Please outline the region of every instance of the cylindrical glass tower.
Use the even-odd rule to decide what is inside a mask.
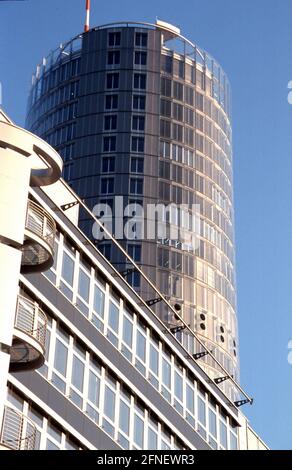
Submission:
[[[199,209],[199,244],[194,248],[169,235],[152,239],[138,235],[137,222],[130,225],[131,238],[121,240],[123,245],[170,302],[181,303],[183,317],[194,331],[200,336],[228,371],[238,379],[238,357],[233,219],[232,148],[229,83],[225,73],[214,59],[182,36],[177,28],[162,22],[153,25],[142,23],[117,23],[94,28],[63,45],[49,55],[38,68],[34,76],[29,100],[26,125],[33,132],[41,136],[59,151],[64,160],[64,177],[91,209],[98,203],[107,204],[110,210],[125,223],[137,213],[136,206],[142,204],[145,210],[148,204],[185,204],[189,215],[183,226],[193,232],[192,212],[195,204]],[[108,241],[99,242],[99,248],[121,270],[125,261]],[[130,273],[128,279],[146,300],[151,295],[136,273]],[[81,227],[92,237],[92,221],[82,214]],[[155,310],[167,321],[167,314],[159,304]],[[165,216],[170,226],[177,215],[175,212]],[[121,213],[118,201],[115,196],[123,196]],[[189,342],[189,336],[182,334],[182,341]],[[126,205],[133,204],[128,212],[123,212]],[[212,375],[218,377],[218,371],[211,370]]]

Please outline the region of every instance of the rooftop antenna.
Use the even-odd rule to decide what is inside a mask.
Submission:
[[[89,30],[89,26],[90,10],[90,0],[86,0],[86,17],[84,29],[84,32],[88,32]]]

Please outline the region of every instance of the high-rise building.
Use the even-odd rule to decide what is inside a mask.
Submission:
[[[203,369],[206,350],[202,344],[196,354],[192,354],[178,338],[174,329],[168,327],[131,286],[124,277],[100,252],[78,226],[78,214],[81,207],[97,225],[101,224],[69,186],[61,179],[62,161],[53,148],[36,136],[14,125],[0,109],[0,327],[0,449],[28,450],[37,449],[94,449],[105,450],[138,449],[148,450],[266,449],[265,445],[249,426],[240,406],[251,399],[237,386],[241,401],[234,402],[220,388],[224,373],[218,371],[217,380],[212,380]],[[113,237],[108,238],[118,251],[122,249]],[[152,292],[161,297],[162,304],[168,305],[159,292]],[[151,283],[144,278],[150,289]]]
[[[238,381],[239,373],[236,304],[232,171],[232,137],[230,107],[230,88],[227,76],[216,61],[189,40],[182,36],[179,29],[160,20],[154,25],[146,23],[116,23],[94,28],[63,44],[41,62],[34,77],[29,100],[26,125],[29,129],[49,142],[64,158],[64,179],[97,215],[105,215],[112,210],[116,221],[128,222],[128,234],[122,234],[112,225],[112,231],[126,250],[169,301],[181,310],[181,315],[191,330],[196,333],[230,374]],[[97,246],[119,270],[126,272],[127,278],[145,300],[152,300],[148,286],[137,272],[130,270],[124,255],[104,238]],[[166,219],[167,231],[150,238],[146,232],[146,225],[155,217],[145,213],[150,204],[163,204],[169,208],[169,214],[159,212],[155,219]],[[173,227],[183,213],[183,228],[190,233],[196,232],[196,246],[181,238]],[[176,325],[175,315],[170,316],[168,307],[159,302],[155,310],[165,322]],[[80,227],[92,239],[92,220],[82,210]],[[213,361],[209,361],[210,372],[214,378],[219,372]],[[179,332],[185,343],[192,343],[192,336],[185,332]],[[139,214],[139,205],[143,205],[144,215]],[[95,204],[107,204],[98,210]],[[138,233],[144,223],[144,233]],[[177,209],[181,204],[185,209]]]

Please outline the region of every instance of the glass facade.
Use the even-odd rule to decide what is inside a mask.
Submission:
[[[35,76],[28,105],[27,126],[55,146],[64,158],[64,177],[91,209],[98,202],[110,202],[115,213],[114,195],[123,196],[125,205],[138,197],[145,209],[148,203],[183,204],[189,208],[184,228],[192,232],[193,203],[199,208],[199,222],[198,245],[195,249],[171,237],[154,240],[139,240],[139,262],[145,273],[172,302],[180,302],[182,317],[213,352],[221,364],[237,379],[239,374],[236,302],[232,172],[232,135],[230,109],[230,89],[227,77],[215,60],[187,40],[165,32],[162,28],[142,25],[130,26],[125,24],[96,28],[79,40],[75,39],[66,44],[64,51],[51,55]],[[101,243],[100,248],[120,270],[125,269],[125,262],[108,243]],[[68,259],[64,261],[69,272],[61,279],[63,292],[72,295],[72,284],[70,280],[72,253],[68,253]],[[147,286],[133,273],[128,279],[146,301],[151,296]],[[92,237],[92,223],[82,214],[79,227]],[[211,377],[217,377],[218,371],[206,360],[205,364]],[[122,244],[129,253],[133,253],[132,241],[122,240]],[[84,299],[77,303],[87,313],[89,307]],[[156,312],[165,319],[168,314],[158,305]],[[86,290],[85,280],[81,279],[80,293]],[[182,341],[189,344],[189,337],[181,333]],[[115,337],[115,329],[111,327],[110,336]]]
[[[98,273],[96,266],[85,261],[81,250],[73,247],[69,239],[59,233],[56,240],[58,256],[53,267],[45,275],[90,322],[164,398],[214,449],[232,448],[237,438],[237,427],[234,421],[212,397],[191,372],[153,327],[121,297],[110,286]],[[118,402],[117,394],[127,387],[122,380],[112,374],[91,349],[82,343],[59,321],[52,318],[49,310],[46,312],[49,318],[46,351],[46,362],[39,371],[46,379],[111,436],[124,448],[147,448],[146,435],[151,436],[152,446],[154,438],[159,440],[159,433],[145,428],[145,415],[151,411],[140,401],[140,414],[133,420],[120,423],[115,410],[119,409],[123,417],[130,413],[130,404],[133,403],[133,414],[136,407],[136,400],[129,390],[126,394],[128,398],[128,409],[125,397],[121,395]],[[64,262],[68,257],[69,249],[73,275],[70,279],[73,289],[62,289],[64,281],[62,273]],[[157,440],[160,449],[167,449],[166,444]],[[183,342],[183,337],[178,335],[178,339]],[[134,426],[131,431],[129,422]],[[157,424],[161,421],[156,416]],[[126,434],[124,428],[128,430]]]

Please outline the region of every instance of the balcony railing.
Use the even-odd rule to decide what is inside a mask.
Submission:
[[[31,301],[23,296],[19,295],[17,300],[17,304],[15,320],[15,327],[21,331],[29,335],[39,342],[42,347],[45,348],[46,332],[47,322],[47,318],[45,314],[39,307],[36,303]]]
[[[54,251],[54,242],[56,230],[56,225],[54,219],[49,215],[47,211],[33,201],[29,200],[28,202],[25,226],[25,241],[23,246],[22,265],[23,272],[29,272],[45,270],[49,268],[53,263]]]
[[[2,424],[0,440],[0,444],[12,450],[34,450],[36,445],[36,428],[33,422],[28,418],[21,413],[5,405],[4,409],[3,420]]]

